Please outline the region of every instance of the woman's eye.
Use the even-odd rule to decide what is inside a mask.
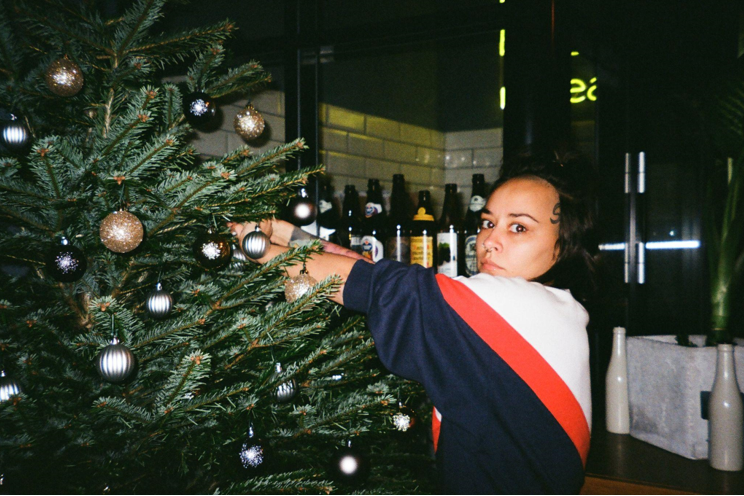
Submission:
[[[522,225],[520,224],[513,224],[509,226],[509,230],[514,233],[521,233],[526,232],[526,228]]]
[[[495,226],[494,225],[490,220],[486,219],[481,219],[481,228],[484,229],[491,229]]]

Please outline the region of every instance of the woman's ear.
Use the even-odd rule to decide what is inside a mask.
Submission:
[[[557,262],[558,259],[560,255],[561,249],[561,243],[559,238],[554,245],[553,259],[553,263]]]

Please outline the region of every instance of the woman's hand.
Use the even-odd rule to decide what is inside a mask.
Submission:
[[[306,242],[310,242],[319,239],[288,222],[275,219],[262,221],[259,228],[269,237],[272,244],[280,246],[289,246]],[[341,255],[354,259],[362,259],[371,263],[370,260],[351,250],[334,244],[324,240],[320,240],[323,246],[325,252]],[[233,233],[238,239],[238,245],[242,247],[242,240],[244,236],[255,229],[256,223],[246,223],[242,224],[238,223],[228,222],[227,225]]]
[[[371,262],[355,252],[324,241],[324,247],[325,253],[311,255],[306,262],[307,269],[311,276],[320,281],[331,275],[339,276],[343,282],[341,288],[330,299],[343,305],[343,288],[354,264],[360,258]],[[266,254],[255,262],[264,263],[287,251],[290,244],[303,240],[318,239],[287,222],[273,219],[260,222],[259,227],[270,238],[271,244]],[[244,237],[255,229],[256,223],[244,223],[228,222],[227,226],[238,239],[238,243],[242,248],[242,241]],[[301,263],[286,268],[287,274],[291,277],[298,275],[302,267]]]

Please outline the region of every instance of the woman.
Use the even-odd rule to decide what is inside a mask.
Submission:
[[[588,314],[567,289],[584,291],[591,280],[593,257],[585,243],[592,227],[592,190],[586,186],[590,171],[587,163],[571,158],[561,159],[551,156],[522,155],[505,164],[482,212],[482,227],[477,239],[478,276],[452,279],[416,265],[410,266],[385,260],[372,264],[334,253],[323,253],[306,262],[309,274],[319,280],[335,273],[345,282],[333,300],[354,310],[366,313],[380,359],[388,369],[399,375],[422,383],[436,408],[434,424],[438,466],[444,493],[576,493],[582,488],[590,435],[591,411],[587,334]],[[303,237],[300,230],[284,222],[263,223],[273,244],[262,263],[285,251],[293,238]],[[241,238],[250,226],[230,223],[232,231]],[[289,275],[299,273],[300,267],[293,267]]]

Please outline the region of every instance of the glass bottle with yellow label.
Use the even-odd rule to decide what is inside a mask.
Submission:
[[[430,192],[426,190],[419,191],[419,203],[416,213],[413,217],[411,225],[410,251],[411,257],[411,264],[417,264],[427,267],[434,267],[436,262],[435,258],[437,225],[434,219],[433,210],[431,206]]]

